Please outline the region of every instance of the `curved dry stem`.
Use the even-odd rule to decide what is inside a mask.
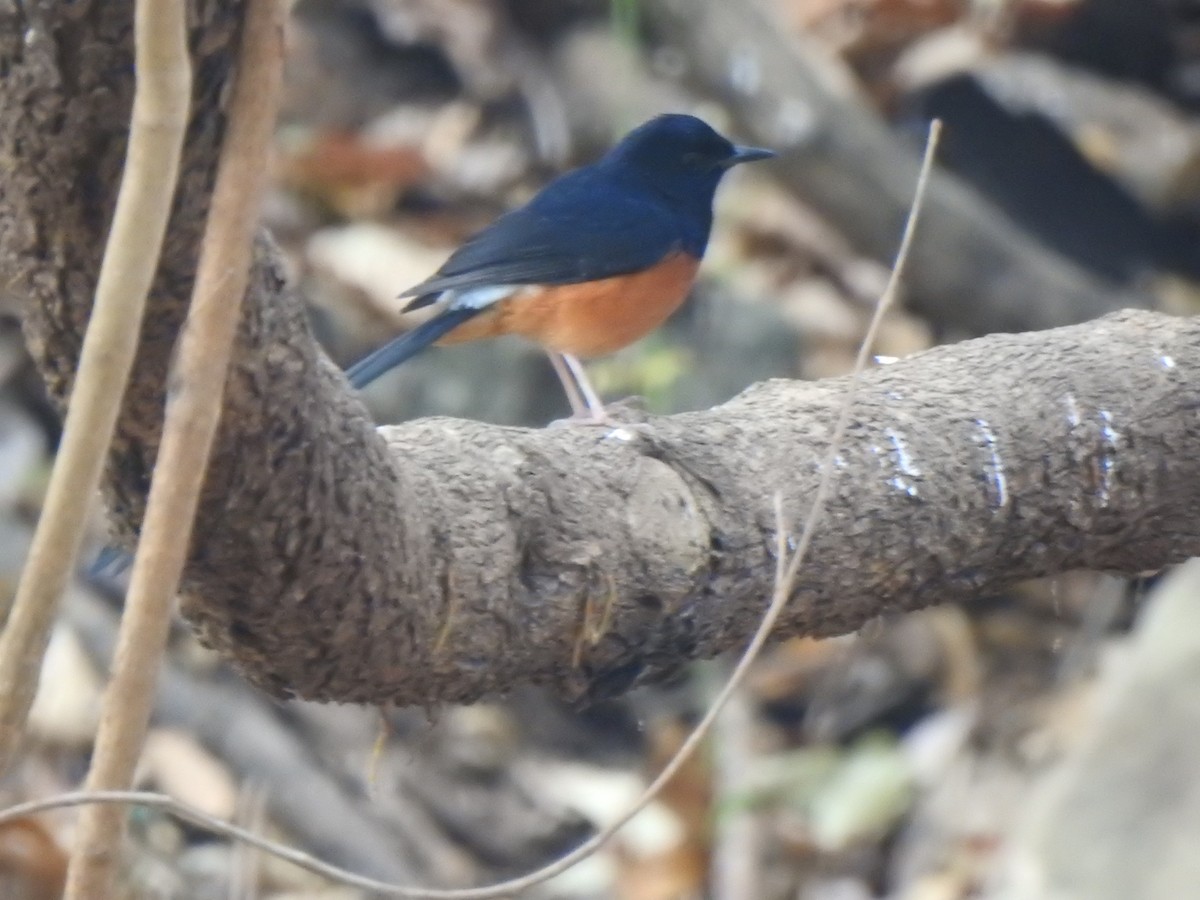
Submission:
[[[698,747],[735,691],[739,688],[791,597],[798,574],[838,472],[835,463],[853,408],[859,380],[886,309],[894,300],[915,229],[941,128],[937,121],[931,127],[916,194],[891,278],[881,298],[860,350],[822,470],[822,478],[808,514],[803,533],[785,569],[787,534],[779,493],[775,503],[777,526],[777,580],[772,599],[761,623],[727,681],[699,723],[643,794],[619,817],[574,850],[550,864],[524,876],[480,888],[460,890],[407,887],[369,879],[325,863],[302,851],[262,838],[238,826],[219,820],[165,795],[143,792],[90,790],[24,804],[0,812],[0,822],[54,808],[90,804],[97,810],[128,803],[159,808],[207,830],[241,841],[335,881],[384,895],[419,900],[491,900],[531,888],[564,872],[598,850],[656,797]]]
[[[460,900],[487,900],[534,887],[565,871],[594,853],[649,804],[677,774],[707,736],[721,711],[744,680],[765,645],[793,594],[797,575],[806,556],[838,472],[835,461],[843,443],[857,393],[859,377],[864,369],[884,314],[895,298],[914,235],[941,128],[936,120],[931,126],[914,200],[888,284],[877,305],[874,316],[862,343],[821,469],[822,475],[796,548],[785,569],[776,568],[779,573],[770,603],[760,623],[727,680],[704,715],[671,758],[638,799],[625,811],[584,843],[558,860],[528,875],[484,888],[454,894]],[[784,559],[783,549],[788,546],[786,524],[782,514],[781,494],[776,493],[778,559]]]

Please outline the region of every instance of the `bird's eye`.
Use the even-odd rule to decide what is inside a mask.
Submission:
[[[683,164],[688,167],[700,167],[705,161],[704,155],[698,152],[692,152],[684,153],[682,160]]]

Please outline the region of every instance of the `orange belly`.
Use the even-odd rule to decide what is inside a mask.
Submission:
[[[654,267],[642,272],[584,283],[525,288],[455,329],[438,343],[449,344],[514,333],[533,340],[548,349],[581,357],[598,356],[613,352],[635,341],[661,325],[687,298],[700,261],[684,253],[675,253]]]

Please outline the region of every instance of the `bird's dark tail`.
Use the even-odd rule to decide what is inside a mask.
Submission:
[[[89,578],[114,577],[118,576],[132,565],[133,559],[132,555],[123,550],[110,545],[102,548],[97,555],[96,559],[85,569],[85,573]]]
[[[353,388],[361,388],[418,353],[461,324],[481,312],[482,308],[452,308],[387,343],[346,370],[346,374]]]

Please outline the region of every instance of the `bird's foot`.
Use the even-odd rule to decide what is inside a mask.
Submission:
[[[582,426],[605,427],[619,427],[625,424],[613,418],[605,411],[596,412],[591,410],[574,414],[569,417],[552,421],[547,426],[553,428]]]
[[[590,413],[553,421],[547,426],[551,428],[574,427],[596,427],[609,429],[608,433],[603,436],[605,440],[614,440],[626,442],[641,440],[652,440],[655,432],[648,422],[625,421],[611,416],[606,412],[598,415]]]

